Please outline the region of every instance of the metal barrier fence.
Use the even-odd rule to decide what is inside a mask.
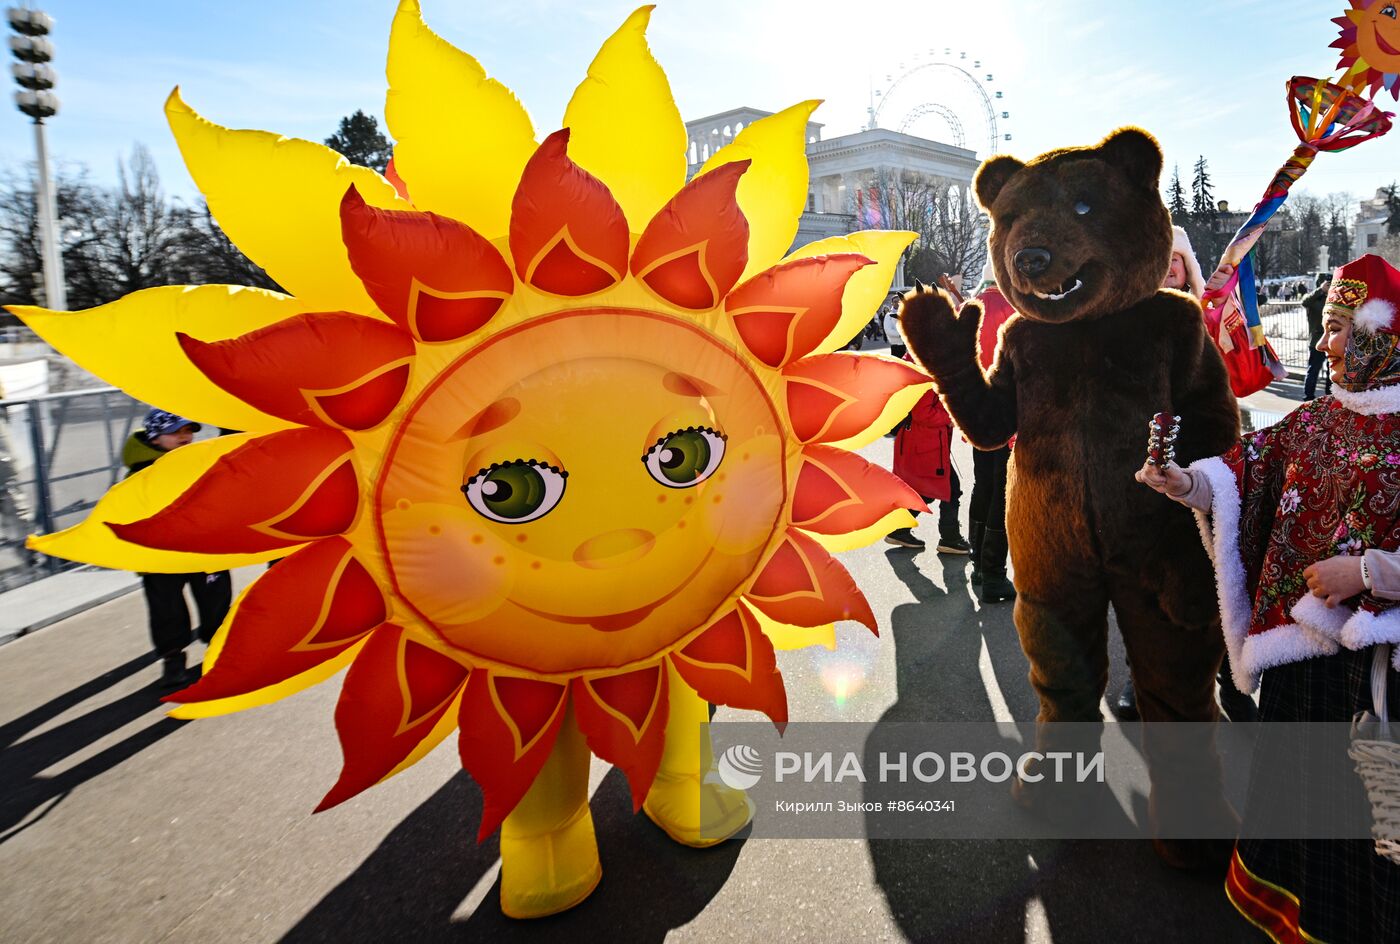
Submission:
[[[1271,302],[1260,306],[1261,321],[1266,335],[1283,364],[1301,369],[1306,367],[1310,348],[1306,313],[1299,303]]]
[[[75,524],[122,475],[121,451],[125,440],[144,412],[145,406],[112,386],[43,395],[31,398],[0,400],[0,547],[0,592],[76,565],[27,550],[23,543],[28,533],[51,533]]]

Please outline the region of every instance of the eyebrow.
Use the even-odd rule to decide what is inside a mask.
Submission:
[[[521,403],[513,397],[505,397],[492,403],[476,414],[455,431],[449,439],[451,441],[466,439],[502,428],[517,417],[521,411]]]

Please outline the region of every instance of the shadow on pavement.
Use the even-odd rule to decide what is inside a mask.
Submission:
[[[127,738],[50,777],[43,773],[103,738],[158,708],[160,693],[153,684],[108,702],[54,728],[26,739],[28,734],[69,710],[98,695],[156,661],[153,652],[131,660],[55,698],[0,727],[0,844],[45,818],[76,787],[109,770],[180,728],[185,722],[163,717]]]
[[[1038,930],[1057,944],[1095,944],[1112,940],[1254,942],[1259,935],[1228,905],[1219,878],[1177,873],[1160,864],[1148,841],[871,839],[868,843],[876,880],[902,933],[910,940],[949,942],[1026,942]],[[1011,604],[975,608],[966,586],[968,570],[965,558],[952,559],[892,550],[886,555],[891,567],[919,602],[896,607],[891,615],[896,657],[897,698],[880,722],[993,721],[996,715],[978,666],[984,644],[1013,719],[1033,720],[1039,705],[1026,677],[1027,665],[1013,625]],[[866,769],[875,769],[879,752],[890,748],[878,727],[866,745]],[[942,564],[943,588],[920,571]]]
[[[461,772],[395,828],[355,872],[323,899],[281,940],[292,943],[406,940],[418,944],[440,941],[529,941],[569,939],[661,942],[671,930],[691,922],[725,885],[743,846],[742,837],[703,851],[677,845],[642,815],[633,815],[625,777],[615,769],[605,776],[591,802],[604,874],[601,884],[585,902],[561,915],[525,922],[505,918],[499,908],[499,878],[470,916],[453,921],[453,913],[497,861],[499,850],[495,836],[479,846],[470,839],[482,807],[479,788]]]

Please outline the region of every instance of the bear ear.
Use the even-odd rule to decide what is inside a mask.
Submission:
[[[1139,128],[1129,127],[1118,130],[1103,140],[1098,147],[1107,162],[1120,168],[1132,182],[1142,187],[1154,190],[1158,188],[1163,161],[1162,153],[1156,139]]]
[[[1026,166],[1022,161],[1010,156],[1002,155],[983,162],[976,174],[974,181],[974,191],[981,207],[988,210],[1009,179]]]

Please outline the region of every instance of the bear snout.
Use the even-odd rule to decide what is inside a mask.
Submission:
[[[1028,277],[1035,278],[1044,273],[1049,267],[1052,261],[1052,255],[1047,249],[1039,247],[1028,247],[1017,251],[1014,257],[1014,264],[1017,270]]]

